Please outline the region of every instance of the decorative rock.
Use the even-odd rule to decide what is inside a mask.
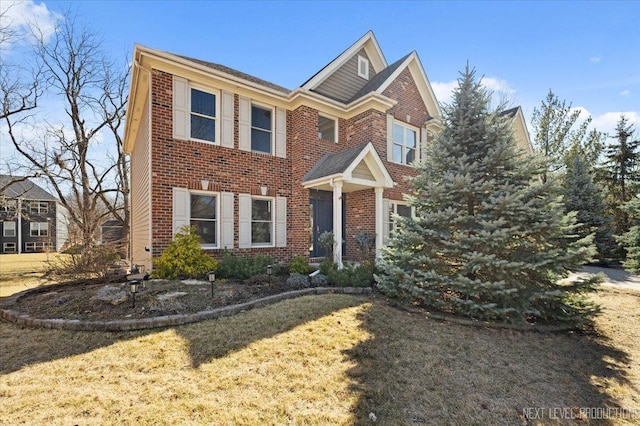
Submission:
[[[128,300],[128,294],[124,289],[110,285],[106,285],[96,292],[96,295],[91,298],[92,300],[96,300],[108,302],[113,305],[117,305],[122,303]]]

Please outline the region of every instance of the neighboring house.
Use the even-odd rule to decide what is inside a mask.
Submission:
[[[121,243],[123,238],[123,223],[119,220],[109,220],[104,222],[100,226],[100,242],[103,244],[108,244]]]
[[[0,175],[0,219],[2,226],[0,238],[0,253],[43,252],[49,250],[58,252],[67,241],[67,227],[63,209],[59,203],[58,199],[28,179],[14,176]]]
[[[125,151],[131,155],[131,262],[151,267],[152,259],[160,255],[182,225],[192,224],[201,236],[203,248],[217,257],[226,249],[236,253],[265,254],[284,261],[298,255],[317,259],[325,254],[317,239],[325,230],[334,232],[334,259],[339,263],[359,256],[354,236],[362,230],[375,235],[378,252],[393,225],[392,214],[411,215],[402,195],[411,191],[404,177],[416,173],[410,163],[423,157],[427,143],[439,129],[441,111],[416,51],[388,65],[373,33],[369,32],[294,91],[290,90],[227,67],[136,45],[125,134]],[[513,113],[516,132],[524,148],[530,146],[520,108]]]

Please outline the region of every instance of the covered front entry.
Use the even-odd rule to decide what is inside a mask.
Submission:
[[[311,258],[326,257],[326,248],[321,246],[318,241],[320,236],[325,232],[333,231],[333,192],[313,189],[310,192],[310,199],[309,203],[310,209],[310,225],[311,233],[310,237],[311,241],[310,254]],[[343,201],[342,220],[343,226],[342,233],[345,234],[346,220],[345,222],[346,200],[343,195]],[[346,254],[346,245],[343,243],[343,255]]]
[[[371,188],[375,189],[375,218],[376,250],[377,254],[382,246],[383,232],[383,194],[384,188],[391,188],[393,183],[391,178],[374,147],[370,142],[338,153],[327,153],[305,176],[302,183],[304,187],[310,189],[311,222],[312,226],[311,237],[312,242],[311,257],[320,257],[320,248],[317,243],[317,238],[325,230],[333,229],[334,238],[334,260],[340,269],[344,252],[345,208],[347,193]],[[313,194],[323,194],[318,196],[314,198]],[[331,220],[328,212],[331,208]]]

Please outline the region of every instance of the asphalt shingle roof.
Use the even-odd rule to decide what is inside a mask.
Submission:
[[[0,188],[6,188],[0,193],[8,198],[21,198],[31,200],[48,200],[57,201],[56,197],[52,195],[42,188],[29,180],[23,177],[4,175],[0,175]]]
[[[368,144],[364,143],[353,148],[348,149],[344,151],[335,153],[326,153],[303,178],[303,182],[311,181],[317,179],[335,174],[342,173],[349,167],[357,157]]]

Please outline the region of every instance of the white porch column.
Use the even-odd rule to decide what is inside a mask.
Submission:
[[[339,270],[343,268],[342,257],[342,238],[343,240],[342,231],[342,191],[343,183],[340,181],[333,183],[333,222],[334,244],[334,261],[337,265]]]
[[[384,214],[383,203],[383,195],[384,187],[375,187],[375,238],[376,258],[379,258],[381,254],[381,249],[383,245],[383,238],[384,240],[383,229]]]

